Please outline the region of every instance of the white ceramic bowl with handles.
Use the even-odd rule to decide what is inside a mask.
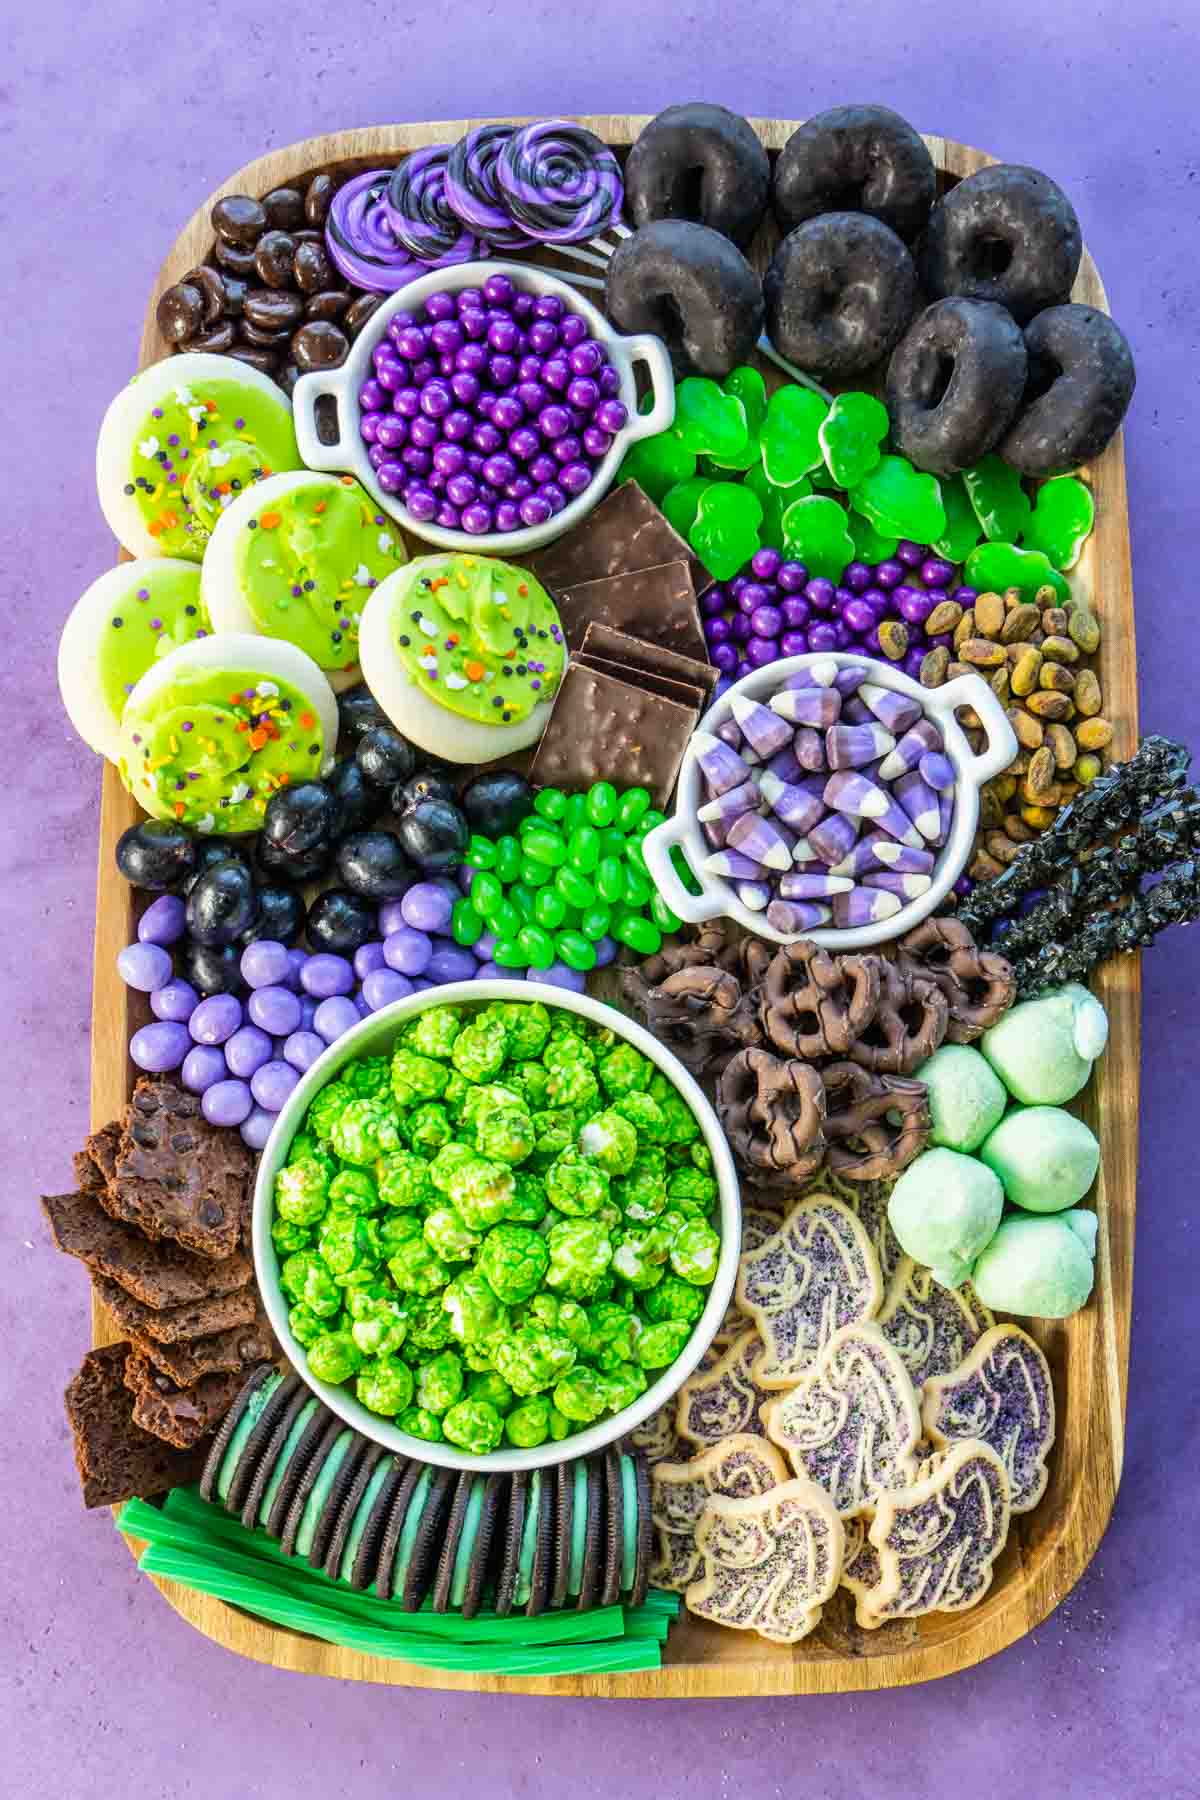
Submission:
[[[661,339],[651,335],[624,336],[616,332],[600,311],[574,288],[537,267],[497,261],[463,263],[417,278],[386,300],[365,325],[340,368],[307,374],[297,382],[292,398],[295,431],[302,461],[311,470],[352,474],[386,512],[415,537],[441,548],[514,558],[544,546],[580,523],[606,494],[627,451],[637,441],[667,430],[674,420],[675,384],[669,355]],[[360,433],[359,389],[374,373],[372,354],[397,311],[416,311],[435,293],[481,287],[489,275],[506,273],[524,293],[555,296],[586,321],[592,337],[603,345],[620,379],[619,396],[630,416],[627,425],[617,434],[587,488],[544,524],[513,531],[474,535],[415,520],[398,496],[385,493],[379,484]],[[317,427],[317,403],[327,397],[333,401],[337,425],[337,441],[323,442]],[[635,368],[640,362],[647,368],[654,403],[646,414],[639,414]]]
[[[755,934],[784,945],[805,938],[835,952],[862,949],[901,937],[942,903],[968,861],[979,817],[979,788],[1006,768],[1018,752],[1017,740],[1001,704],[984,677],[965,674],[937,689],[926,689],[887,662],[836,651],[784,659],[750,673],[728,689],[701,720],[698,731],[712,732],[730,716],[733,697],[744,697],[766,704],[790,676],[813,664],[833,662],[839,667],[864,667],[869,681],[915,699],[944,735],[945,752],[956,772],[954,817],[949,838],[938,854],[929,890],[886,920],[843,930],[828,925],[799,933],[781,933],[740,901],[731,882],[702,868],[712,851],[696,817],[705,797],[693,739],[685,752],[677,785],[674,814],[645,837],[643,851],[649,871],[668,906],[682,919],[695,924],[726,915]],[[960,707],[973,707],[987,735],[987,749],[976,755],[954,713]],[[685,889],[671,861],[670,851],[680,845],[703,891],[695,896]]]

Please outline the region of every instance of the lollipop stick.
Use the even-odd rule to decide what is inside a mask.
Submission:
[[[759,339],[757,345],[759,352],[784,372],[796,383],[809,389],[828,402],[832,403],[833,395],[781,355],[774,347],[765,333]]]

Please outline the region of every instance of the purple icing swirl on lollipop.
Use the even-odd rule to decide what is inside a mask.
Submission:
[[[488,246],[475,238],[451,208],[446,192],[445,175],[452,146],[444,143],[411,153],[393,171],[387,187],[386,204],[388,219],[397,242],[410,256],[432,268],[468,261],[488,254]]]
[[[396,241],[386,209],[386,194],[391,171],[375,169],[350,179],[335,194],[326,223],[326,245],[331,260],[348,281],[373,293],[392,293],[414,278],[417,272],[413,259]]]
[[[550,243],[568,243],[590,239],[618,218],[623,197],[621,172],[612,151],[594,134],[568,120],[545,120],[517,129],[501,150],[495,170],[499,193],[513,220],[530,238]]]
[[[444,179],[445,197],[452,210],[467,225],[487,238],[495,249],[519,248],[528,242],[527,234],[514,226],[498,187],[496,167],[500,154],[514,133],[514,126],[490,123],[467,133],[455,144],[449,156]]]

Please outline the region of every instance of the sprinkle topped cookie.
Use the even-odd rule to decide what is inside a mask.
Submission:
[[[918,1391],[931,1378],[946,1376],[957,1369],[995,1320],[967,1282],[959,1289],[946,1288],[935,1280],[930,1270],[903,1256],[889,1286],[877,1322],[886,1339],[897,1351]]]
[[[687,1589],[688,1610],[729,1628],[755,1631],[774,1642],[795,1643],[814,1629],[840,1578],[844,1543],[842,1523],[827,1496],[811,1482],[795,1479],[757,1496],[739,1499],[711,1496],[697,1530],[697,1544],[705,1562],[705,1574]]]
[[[958,1368],[927,1382],[921,1409],[926,1430],[939,1449],[965,1438],[981,1439],[998,1453],[1010,1479],[1012,1512],[1030,1512],[1040,1499],[1049,1480],[1046,1460],[1055,1437],[1055,1406],[1050,1369],[1040,1347],[1021,1328],[1006,1322],[987,1331]]]
[[[824,1196],[813,1196],[794,1207],[775,1236],[742,1257],[736,1292],[739,1306],[756,1320],[766,1348],[755,1368],[755,1378],[762,1387],[783,1388],[800,1379],[823,1344],[840,1328],[872,1318],[882,1300],[882,1283],[877,1259],[862,1225],[845,1204]]]
[[[762,1433],[761,1408],[768,1396],[752,1373],[763,1354],[763,1339],[754,1327],[749,1325],[712,1367],[694,1373],[681,1387],[677,1405],[676,1428],[680,1437],[699,1447],[718,1445],[730,1436],[741,1432]]]
[[[737,1433],[684,1462],[660,1462],[652,1471],[652,1511],[657,1547],[651,1578],[655,1585],[682,1593],[701,1574],[703,1560],[694,1537],[710,1495],[743,1498],[759,1495],[788,1480],[788,1471],[779,1453],[761,1437]]]
[[[921,1428],[917,1397],[901,1359],[876,1326],[865,1324],[840,1329],[821,1350],[811,1373],[783,1397],[767,1406],[763,1419],[768,1436],[785,1450],[797,1475],[811,1479],[828,1494],[842,1517],[855,1516],[883,1490],[904,1487],[917,1477],[915,1451]]]
[[[965,1438],[934,1463],[929,1473],[909,1488],[880,1498],[868,1538],[879,1556],[880,1578],[869,1599],[869,1621],[873,1626],[894,1618],[917,1617],[933,1611],[962,1611],[978,1603],[991,1583],[994,1563],[1007,1539],[1011,1512],[1008,1476],[997,1452],[981,1440]],[[859,1623],[869,1623],[860,1612]]]

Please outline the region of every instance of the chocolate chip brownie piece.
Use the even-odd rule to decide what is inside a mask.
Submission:
[[[127,1110],[113,1176],[100,1200],[112,1217],[133,1225],[152,1239],[173,1239],[198,1256],[220,1261],[234,1254],[243,1228],[247,1190],[254,1166],[251,1152],[232,1131],[211,1127],[201,1114],[199,1099],[168,1080],[139,1079]]]

